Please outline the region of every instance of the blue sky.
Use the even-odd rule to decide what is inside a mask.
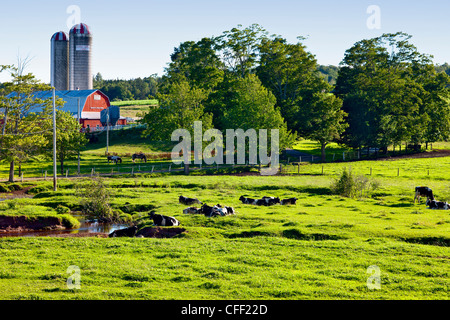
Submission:
[[[397,0],[345,0],[341,1],[321,0],[224,0],[220,1],[212,0],[171,1],[153,0],[144,1],[130,0],[116,0],[64,1],[58,0],[28,1],[20,0],[14,1],[0,0],[0,64],[16,64],[18,55],[33,57],[27,71],[33,73],[44,82],[49,82],[50,72],[50,39],[55,31],[69,31],[67,23],[72,17],[66,8],[76,4],[80,9],[81,21],[89,26],[93,34],[93,74],[100,72],[105,79],[128,79],[148,76],[155,73],[162,75],[174,47],[185,41],[195,41],[207,36],[216,36],[240,24],[246,27],[257,22],[271,34],[278,34],[295,43],[297,35],[307,37],[304,43],[315,56],[320,64],[339,64],[346,50],[359,40],[376,37],[382,34],[402,31],[413,35],[412,41],[421,52],[433,55],[435,63],[450,62],[450,22],[447,17],[450,11],[450,0],[411,1]],[[369,5],[377,5],[381,11],[380,29],[369,29],[366,23],[371,14],[366,13]],[[0,74],[0,82],[7,79],[6,74]]]

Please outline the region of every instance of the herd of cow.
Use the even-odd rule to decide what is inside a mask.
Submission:
[[[431,209],[435,209],[448,210],[450,209],[450,204],[446,202],[440,201],[435,200],[432,189],[428,187],[422,186],[415,188],[415,192],[414,203],[415,203],[417,199],[420,204],[420,198],[423,197],[427,197],[426,205]]]
[[[212,217],[232,215],[237,214],[233,207],[227,206],[223,206],[219,204],[212,206],[202,203],[199,199],[179,196],[179,203],[190,206],[182,211],[185,214],[201,214],[207,217]],[[437,209],[450,210],[450,205],[446,202],[438,201],[434,199],[433,191],[428,187],[415,187],[415,191],[414,204],[417,199],[420,204],[420,197],[427,197],[426,205],[431,209]],[[270,206],[278,204],[283,205],[295,205],[297,198],[292,198],[280,200],[280,197],[271,197],[265,196],[260,199],[255,199],[242,196],[238,199],[244,204],[260,206]],[[154,226],[179,226],[180,222],[176,218],[155,213],[155,211],[151,211],[149,215],[153,221]],[[110,237],[121,236],[122,233],[127,236],[129,232],[135,233],[137,228],[135,226],[124,230],[117,230],[110,234]],[[193,207],[193,205],[198,204],[203,205],[199,208]]]
[[[182,196],[179,196],[179,203],[191,206],[183,210],[183,214],[201,214],[207,217],[212,217],[232,215],[237,214],[233,207],[227,206],[223,206],[219,204],[212,206],[203,203],[199,200],[195,198],[190,198]],[[241,196],[239,199],[244,204],[248,204],[262,206],[269,206],[277,204],[286,205],[295,205],[297,198],[291,198],[283,200],[277,197],[269,197],[265,196],[260,199],[254,199]],[[179,226],[180,222],[174,217],[157,214],[154,211],[150,212],[150,216],[155,226]],[[194,204],[201,204],[201,208],[193,207]]]

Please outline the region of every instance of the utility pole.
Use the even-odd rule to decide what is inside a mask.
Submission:
[[[56,112],[55,93],[55,88],[53,88],[53,191],[57,191],[57,175],[56,156]]]
[[[106,156],[108,156],[109,142],[109,128],[110,110],[108,106],[107,111],[107,121],[106,126],[107,124],[106,142]]]
[[[77,105],[78,109],[77,110],[77,114],[78,124],[80,124],[80,118],[81,120],[80,111],[80,99],[78,96],[77,101]],[[78,176],[80,173],[80,150],[78,150]]]

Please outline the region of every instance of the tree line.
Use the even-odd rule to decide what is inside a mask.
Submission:
[[[324,161],[326,146],[332,141],[358,149],[373,148],[387,152],[388,146],[399,146],[403,143],[416,145],[449,139],[450,132],[450,106],[448,65],[440,69],[434,66],[430,55],[420,53],[412,43],[410,35],[400,32],[357,42],[345,52],[344,58],[338,67],[318,65],[314,55],[307,50],[300,36],[296,43],[290,43],[280,35],[271,35],[259,25],[255,24],[245,28],[240,25],[215,37],[206,37],[198,41],[185,41],[175,48],[164,74],[161,78],[156,96],[160,106],[151,108],[142,120],[149,125],[144,134],[154,140],[168,140],[172,131],[179,128],[189,129],[194,120],[202,120],[204,130],[213,127],[223,131],[228,128],[255,129],[280,129],[280,147],[291,146],[298,136],[320,142]]]
[[[160,79],[156,74],[143,78],[139,78],[127,80],[115,79],[117,80],[104,80],[100,72],[93,77],[93,87],[101,91],[109,97],[110,101],[117,101],[140,100],[154,99],[158,92],[158,87]]]

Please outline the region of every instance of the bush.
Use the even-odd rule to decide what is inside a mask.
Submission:
[[[10,190],[6,185],[0,184],[0,193],[5,193],[10,192]]]
[[[103,220],[107,220],[112,221],[114,216],[113,211],[110,205],[110,194],[105,185],[102,179],[97,176],[97,177],[92,178],[90,182],[82,189],[81,186],[77,185],[77,195],[80,199],[81,211],[85,214],[89,216],[97,218]]]
[[[354,198],[357,197],[362,198],[368,196],[379,187],[379,183],[370,179],[364,175],[354,176],[349,172],[345,169],[341,175],[340,178],[333,182],[331,186],[331,189],[334,194],[350,198]]]

